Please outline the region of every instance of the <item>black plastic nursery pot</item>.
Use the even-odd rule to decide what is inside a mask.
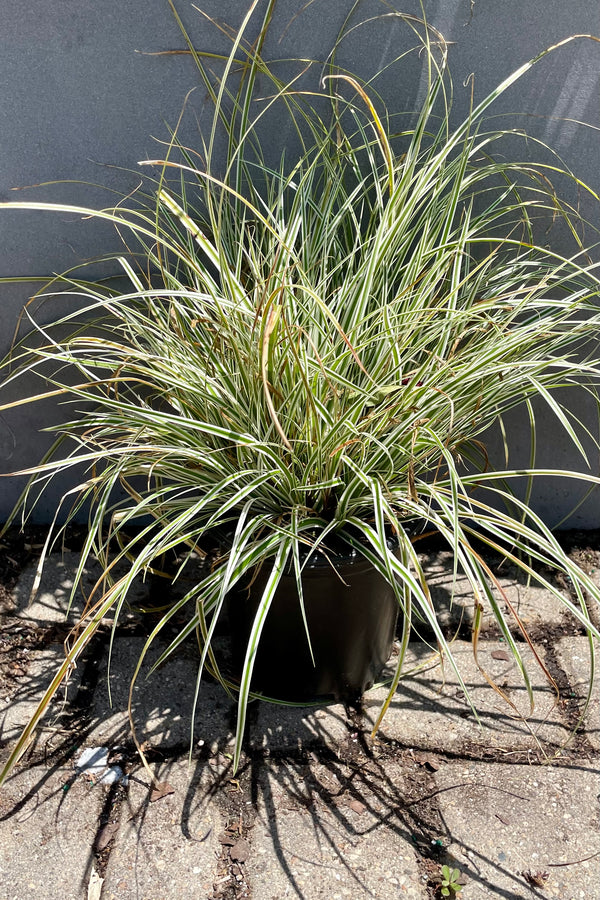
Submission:
[[[255,659],[251,689],[273,699],[302,703],[340,701],[353,704],[373,685],[391,654],[398,614],[398,602],[390,584],[358,552],[349,550],[342,555],[315,555],[303,569],[302,582],[304,606],[315,664],[310,654],[293,568],[283,575],[266,618]],[[268,560],[248,588],[237,591],[229,599],[235,673],[240,674],[252,625],[270,569]]]

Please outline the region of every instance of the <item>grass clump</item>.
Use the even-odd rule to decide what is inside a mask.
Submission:
[[[416,531],[435,531],[453,553],[455,570],[467,576],[473,591],[475,652],[483,612],[491,612],[534,700],[518,634],[530,641],[516,610],[504,613],[499,583],[480,551],[485,546],[509,560],[556,597],[592,638],[597,638],[584,598],[598,602],[598,588],[568,557],[549,528],[510,485],[540,475],[566,475],[597,485],[596,475],[551,470],[490,471],[484,436],[511,408],[526,407],[535,438],[534,401],[541,401],[588,465],[582,440],[587,428],[555,393],[560,387],[596,392],[599,282],[575,212],[551,186],[561,180],[586,190],[557,160],[535,166],[501,157],[506,131],[485,129],[485,113],[546,51],[513,74],[451,129],[446,46],[427,24],[400,14],[426,61],[427,92],[410,128],[382,105],[373,85],[338,67],[334,50],[312,89],[304,85],[315,65],[302,61],[295,76],[285,82],[261,53],[275,3],[269,2],[257,42],[245,38],[256,4],[252,3],[215,77],[212,56],[204,55],[183,32],[215,111],[197,153],[179,143],[175,132],[164,158],[144,163],[148,178],[142,191],[109,210],[31,203],[2,203],[0,208],[59,209],[109,220],[124,237],[124,252],[116,258],[129,284],[125,289],[87,282],[71,273],[49,285],[46,294],[70,292],[78,306],[13,353],[7,383],[36,371],[51,384],[18,404],[56,396],[74,409],[49,457],[36,466],[22,504],[31,503],[55,475],[84,467],[86,473],[65,496],[61,510],[68,520],[88,508],[89,529],[76,582],[89,555],[101,559],[107,576],[77,628],[66,660],[10,759],[5,774],[22,752],[52,694],[104,618],[118,622],[134,578],[150,573],[163,553],[184,546],[182,570],[215,531],[230,534],[228,549],[189,592],[164,611],[143,653],[168,623],[186,619],[156,665],[196,632],[201,649],[198,685],[205,666],[239,700],[235,763],[239,760],[255,650],[281,573],[291,564],[302,599],[302,549],[326,548],[333,538],[360,552],[392,584],[405,619],[400,656],[384,711],[397,687],[413,619],[427,621],[450,664],[457,667],[434,610],[414,539]],[[270,572],[250,637],[244,672],[239,685],[220,670],[211,642],[228,592],[262,563]],[[268,162],[261,120],[275,110],[287,117],[301,148],[297,157]],[[538,222],[558,217],[571,235],[572,253],[565,254],[537,240]],[[544,566],[567,575],[573,594],[561,593]],[[81,326],[82,302],[95,327]],[[117,562],[126,564],[125,574],[112,577]],[[391,532],[399,544],[394,553],[386,540]]]

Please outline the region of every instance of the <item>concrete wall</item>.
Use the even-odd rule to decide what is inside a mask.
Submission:
[[[0,200],[33,199],[109,205],[115,198],[107,189],[127,192],[138,184],[137,161],[161,153],[156,141],[168,138],[166,122],[174,125],[189,90],[199,82],[192,60],[184,55],[147,55],[185,46],[166,0],[27,0],[3,0],[0,34]],[[427,18],[451,43],[450,57],[455,89],[454,121],[466,114],[471,94],[470,76],[473,72],[476,101],[528,58],[572,33],[600,33],[600,5],[585,0],[423,0]],[[600,45],[585,40],[565,47],[546,59],[503,97],[493,111],[503,126],[512,123],[551,143],[587,184],[600,192]],[[0,276],[34,276],[57,272],[117,247],[117,239],[108,227],[72,216],[0,211]],[[304,10],[305,0],[280,0],[266,53],[271,57],[311,56],[323,59],[352,4],[351,0],[315,0]],[[61,414],[54,407],[17,409],[0,418],[0,472],[8,473],[38,460],[50,437],[39,433]],[[353,33],[341,49],[340,62],[364,75],[370,73],[413,43],[407,29],[389,19]],[[536,507],[551,525],[563,518],[580,496],[573,482],[541,483],[534,495]],[[28,284],[0,285],[0,355],[8,350],[19,311],[35,288]],[[402,78],[381,86],[389,103],[397,109],[413,109],[422,85],[421,63],[413,57]],[[224,50],[227,41],[185,0],[178,0],[177,8],[199,47]],[[540,421],[541,465],[578,465],[552,421]],[[205,12],[237,26],[246,8],[246,0],[200,0]],[[193,94],[183,132],[187,140],[197,143],[197,124],[206,114],[206,99],[201,88]],[[528,439],[517,415],[511,426],[511,461],[518,465],[528,459]],[[22,486],[23,478],[5,477],[0,480],[0,520],[9,512]],[[591,497],[567,523],[590,528],[600,526],[600,504]],[[56,485],[36,511],[37,520],[48,519],[63,486]],[[583,396],[576,401],[591,429],[597,431],[596,410]],[[363,4],[363,13],[387,11],[383,4],[373,0]],[[405,0],[398,8],[418,15],[421,7],[416,0]],[[15,188],[65,180],[77,183],[48,185],[15,192]],[[537,152],[519,142],[518,154]],[[585,208],[600,226],[596,207]],[[598,452],[592,457],[592,468],[598,474]]]

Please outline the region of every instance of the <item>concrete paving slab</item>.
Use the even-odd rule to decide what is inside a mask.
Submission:
[[[508,900],[536,897],[555,897],[564,900],[590,900],[599,896],[598,883],[600,844],[598,794],[600,780],[598,767],[523,766],[465,761],[445,766],[435,773],[438,801],[446,828],[443,838],[447,851],[456,858],[456,865],[470,879],[460,896],[467,900],[502,897]],[[537,887],[529,885],[523,872],[539,877],[541,883]]]
[[[415,900],[426,897],[424,882],[420,876],[409,829],[395,811],[401,799],[393,772],[366,766],[358,775],[341,764],[313,764],[309,767],[291,762],[269,760],[257,773],[256,786],[258,818],[252,831],[252,850],[246,866],[254,897],[269,900],[292,896],[300,900],[340,900],[344,898],[390,900],[406,897]]]
[[[247,732],[248,746],[252,749],[262,749],[268,752],[295,752],[302,749],[315,749],[319,747],[334,749],[345,740],[348,734],[349,720],[343,704],[333,704],[324,708],[314,707],[288,707],[263,702],[251,707]]]
[[[384,719],[381,733],[408,746],[425,749],[438,748],[454,753],[468,744],[476,744],[483,748],[531,750],[535,753],[553,753],[568,740],[570,732],[557,704],[554,692],[525,644],[521,649],[533,683],[535,710],[531,716],[526,690],[516,665],[507,655],[506,644],[482,639],[479,649],[479,662],[515,705],[519,715],[491,688],[475,664],[470,643],[458,641],[452,645],[463,678],[480,716],[480,727],[465,700],[455,674],[447,661],[441,669],[434,654],[426,645],[415,643],[409,647],[405,668],[407,675],[402,681]],[[334,749],[345,740],[352,725],[342,704],[334,704],[323,709],[286,707],[260,703],[248,729],[249,746],[279,752],[322,746]],[[386,695],[384,687],[367,692],[364,699],[366,725],[373,725]],[[423,671],[410,671],[424,665]]]
[[[161,766],[155,773],[159,780],[168,782],[175,792],[155,802],[150,803],[150,780],[145,771],[139,767],[130,779],[126,800],[121,809],[121,824],[108,862],[102,894],[103,900],[139,900],[144,897],[153,900],[186,900],[190,898],[206,898],[211,896],[221,846],[217,837],[222,826],[221,816],[209,793],[211,781],[202,771],[203,766],[189,768],[185,759],[178,759]]]
[[[80,562],[80,554],[69,550],[62,553],[53,553],[46,557],[34,598],[32,592],[38,578],[38,566],[36,561],[26,566],[20,574],[12,593],[16,614],[24,620],[40,625],[68,622],[74,623],[81,614],[90,595],[94,592],[94,601],[101,595],[96,587],[102,571],[100,565],[93,560],[86,563],[79,590],[71,597],[74,579]],[[131,603],[141,602],[148,597],[148,587],[141,578],[133,583],[129,593],[129,599]],[[125,571],[125,567],[119,566],[113,571],[116,578]],[[125,612],[122,618],[128,618]]]
[[[35,596],[31,603],[33,589],[38,577],[38,566],[34,561],[23,569],[13,590],[11,602],[3,612],[9,621],[10,640],[17,641],[21,631],[27,649],[17,668],[17,677],[2,685],[0,700],[0,741],[11,743],[16,739],[35,711],[46,690],[64,659],[64,641],[70,628],[84,608],[85,602],[97,581],[101,569],[97,563],[87,565],[82,581],[82,589],[76,593],[70,607],[70,595],[80,556],[67,550],[63,554],[51,554],[46,560]],[[68,681],[57,693],[43,720],[44,728],[59,728],[69,713],[69,704],[76,698],[81,682],[83,663],[82,658],[70,674]],[[139,600],[147,594],[145,586],[141,583],[134,588],[134,596]]]
[[[190,726],[197,673],[198,654],[193,649],[188,653],[180,651],[151,678],[147,678],[148,665],[140,674],[134,692],[134,716],[143,739],[158,740],[163,747],[184,744],[190,740]],[[127,634],[115,637],[109,681],[108,650],[101,652],[96,664],[98,684],[94,691],[91,708],[85,710],[90,720],[88,742],[115,746],[129,738],[130,729],[127,708],[130,681],[145,639]],[[79,559],[79,554],[66,552],[48,556],[34,603],[29,602],[33,585],[37,575],[37,566],[32,564],[24,569],[14,590],[12,616],[26,627],[35,627],[41,637],[45,629],[72,621],[84,607],[83,593],[79,591],[67,619],[70,593]],[[26,666],[14,686],[0,697],[0,740],[11,743],[16,739],[36,708],[64,657],[62,640],[66,635],[66,627],[46,644],[40,640],[40,647],[29,652]],[[223,690],[207,679],[202,685],[196,718],[196,739],[223,746],[230,732],[230,704]],[[61,689],[44,719],[44,726],[57,727],[68,712],[67,704],[76,698],[83,667],[81,663],[73,672],[65,689]],[[98,579],[99,566],[91,563],[86,569],[82,584],[84,594],[89,594]],[[147,588],[141,581],[134,589],[134,600],[143,600],[147,595]],[[166,645],[158,641],[148,659],[153,662]],[[125,624],[132,617],[125,614],[121,617]]]
[[[179,747],[184,755],[190,745],[194,697],[198,669],[199,655],[192,644],[188,650],[182,648],[150,676],[147,671],[165,648],[166,644],[156,642],[135,684],[132,697],[132,710],[138,738],[162,749]],[[130,726],[127,710],[131,679],[145,642],[142,637],[117,635],[113,643],[111,666],[108,670],[109,652],[107,647],[98,662],[101,678],[94,695],[92,711],[93,726],[87,742],[117,744],[129,739]],[[194,723],[194,744],[199,741],[222,748],[231,741],[233,705],[220,685],[205,679],[201,685]]]
[[[515,705],[513,709],[489,685],[475,664],[470,643],[457,641],[451,647],[461,674],[479,714],[481,726],[476,720],[467,703],[454,672],[446,660],[443,670],[425,645],[410,644],[405,667],[407,672],[421,665],[427,666],[403,679],[382,723],[381,733],[405,746],[426,749],[440,749],[444,752],[457,753],[476,745],[481,749],[530,750],[533,754],[553,753],[569,738],[569,730],[562,720],[553,691],[525,645],[521,651],[529,670],[534,692],[535,708],[531,716],[526,690],[516,664],[509,655],[504,644],[493,641],[480,641],[479,662]],[[374,724],[386,694],[385,689],[377,689],[365,695],[365,713],[367,721]]]
[[[68,615],[70,621],[83,610],[83,598],[80,594],[75,598],[69,616],[69,600],[80,557],[75,553],[66,550],[64,554],[52,554],[47,557],[34,598],[32,592],[38,578],[38,566],[37,561],[32,562],[23,569],[12,592],[16,614],[25,621],[33,622],[38,625],[66,622]],[[85,583],[90,583],[87,577]]]
[[[69,765],[50,769],[41,765],[17,771],[3,787],[0,798],[0,900],[24,900],[28,898],[78,900],[87,896],[87,888],[94,866],[93,846],[105,790],[98,786],[90,787],[83,778],[74,778],[73,769]]]
[[[590,646],[587,638],[569,636],[558,641],[556,647],[558,661],[567,675],[573,693],[578,700],[584,701],[587,696],[591,671]],[[595,750],[600,752],[600,672],[597,659],[593,685],[593,695],[583,727],[585,736]]]
[[[428,870],[418,858],[437,836],[469,881],[461,895],[466,900],[500,896],[507,900],[546,896],[585,900],[595,896],[598,859],[583,860],[599,850],[597,800],[600,778],[589,758],[569,757],[570,768],[514,764],[528,750],[532,764],[553,752],[570,736],[566,721],[545,678],[530,659],[537,706],[527,726],[490,688],[472,660],[471,644],[458,640],[453,646],[461,671],[488,728],[479,730],[449,666],[424,668],[402,681],[381,730],[393,743],[375,745],[372,756],[360,750],[363,734],[343,706],[294,708],[255,703],[250,708],[243,802],[259,814],[246,836],[248,856],[242,867],[254,900],[341,900],[345,897],[425,900],[427,874],[436,873],[437,855]],[[169,900],[211,896],[224,863],[219,835],[224,823],[220,776],[226,779],[236,711],[220,687],[206,680],[201,690],[193,741],[205,761],[188,770],[189,726],[199,658],[190,644],[147,679],[142,671],[133,694],[133,710],[139,737],[159,751],[159,777],[174,786],[175,792],[151,804],[148,778],[142,767],[135,770],[122,799],[102,890],[102,900]],[[61,768],[21,767],[0,793],[0,900],[24,900],[29,897],[84,898],[96,864],[97,840],[109,788],[88,782],[67,763]],[[130,679],[145,640],[131,631],[115,636],[111,673],[112,709],[107,696],[106,647],[97,657],[85,732],[72,738],[84,746],[117,747],[130,739],[127,706]],[[5,698],[3,739],[13,736],[63,654],[59,641],[36,649],[15,693]],[[480,661],[522,713],[527,711],[526,692],[502,642],[481,640]],[[38,613],[43,628],[62,621],[61,603],[68,592],[69,572],[57,565],[42,592]],[[557,645],[557,658],[577,694],[586,676],[585,639],[568,637]],[[379,689],[365,696],[367,725],[374,720],[386,690]],[[411,645],[407,667],[420,665],[431,655],[424,644]],[[549,873],[543,889],[527,886],[523,871]],[[63,739],[50,730],[61,721],[49,719],[42,734],[50,750]],[[432,764],[415,753],[411,771],[409,748],[437,751]],[[587,733],[597,750],[599,728],[590,720]],[[472,762],[487,753],[495,762]],[[165,647],[156,644],[149,662]]]
[[[447,551],[439,551],[420,556],[427,577],[433,603],[442,625],[453,631],[462,628],[461,633],[466,636],[470,630],[473,618],[473,593],[466,577],[460,574],[453,578],[453,555]],[[496,598],[510,621],[507,600],[528,628],[542,623],[547,626],[561,623],[564,613],[564,607],[552,593],[532,583],[527,584],[526,577],[513,566],[507,565],[497,577],[503,593],[494,590]],[[496,630],[493,616],[486,608],[482,622],[482,634]]]
[[[64,651],[61,643],[54,643],[41,648],[32,650],[28,655],[28,663],[19,677],[8,690],[0,688],[0,742],[11,744],[17,739],[35,711],[54,675],[64,659]],[[59,689],[43,720],[43,729],[48,730],[60,729],[65,718],[69,715],[68,703],[76,696],[82,671],[78,668],[70,676],[67,684]],[[5,755],[3,750],[0,754],[0,759]]]

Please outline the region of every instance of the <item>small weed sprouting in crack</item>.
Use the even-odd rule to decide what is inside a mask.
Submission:
[[[440,875],[440,884],[438,885],[437,892],[440,897],[447,898],[454,898],[461,891],[463,886],[459,880],[461,876],[460,870],[456,868],[452,868],[447,865],[442,865]]]

